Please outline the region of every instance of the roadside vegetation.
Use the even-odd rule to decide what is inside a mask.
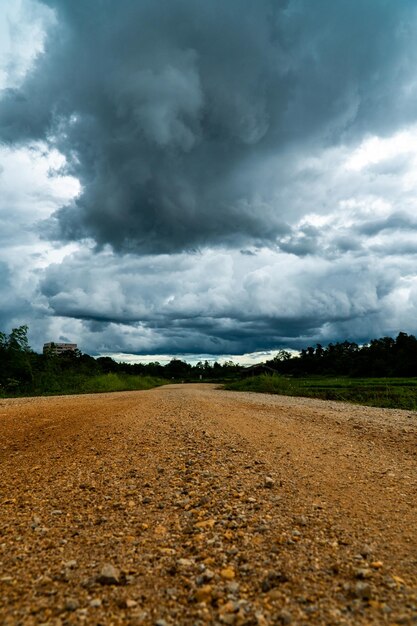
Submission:
[[[135,364],[119,363],[108,357],[94,358],[79,351],[69,352],[58,355],[51,351],[46,354],[38,354],[30,348],[27,335],[28,329],[26,325],[12,330],[10,334],[0,333],[0,397],[39,395],[53,395],[77,393],[87,393],[149,389],[153,387],[171,382],[197,382],[201,380],[213,382],[223,382],[237,377],[242,368],[231,362],[222,364],[205,361],[192,365],[179,359],[172,359],[166,366],[156,361],[146,364],[139,363]]]
[[[331,343],[324,347],[319,344],[305,348],[297,356],[281,350],[274,359],[247,370],[245,377],[238,381],[228,384],[225,388],[241,391],[249,391],[344,401],[373,406],[417,410],[417,340],[415,336],[400,332],[396,338],[386,337],[375,339],[361,346],[352,342]]]
[[[13,330],[9,335],[0,332],[0,397],[6,397],[36,395],[50,395],[137,390],[149,389],[167,382],[163,377],[141,374],[134,372],[125,371],[115,362],[110,359],[114,366],[112,372],[111,363],[106,359],[102,362],[78,351],[65,353],[61,355],[49,354],[38,354],[31,350],[28,342],[26,325]]]
[[[27,326],[21,326],[7,334],[0,332],[0,397],[104,392],[148,389],[171,382],[216,382],[224,384],[226,389],[311,397],[352,402],[375,406],[417,410],[417,338],[402,332],[394,339],[387,337],[373,340],[361,346],[347,341],[326,346],[310,346],[295,355],[281,349],[273,359],[249,368],[242,367],[230,361],[225,363],[202,361],[192,365],[175,357],[165,365],[158,362],[129,364],[116,362],[110,357],[94,358],[77,350],[58,355],[52,351],[43,355],[35,352],[29,347]]]
[[[276,374],[271,375],[263,374],[226,384],[225,389],[240,391],[246,391],[323,399],[349,402],[371,406],[417,410],[417,378],[369,378],[323,377],[316,376],[306,377],[292,377]]]

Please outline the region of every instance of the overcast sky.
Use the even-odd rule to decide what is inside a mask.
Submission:
[[[411,0],[112,0],[0,0],[0,331],[28,323],[32,348],[40,350],[44,341],[72,341],[89,354],[184,356],[255,354],[260,359],[279,348],[292,348],[347,339],[361,343],[375,337],[417,332],[417,2]]]

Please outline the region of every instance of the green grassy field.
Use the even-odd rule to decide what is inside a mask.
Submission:
[[[123,391],[144,390],[150,389],[170,382],[159,378],[148,376],[142,376],[118,373],[112,373],[90,376],[71,372],[63,376],[54,376],[49,373],[41,374],[37,379],[35,384],[27,391],[22,391],[13,393],[13,390],[2,391],[0,388],[0,397],[10,397],[48,395],[60,395],[90,393]]]
[[[417,410],[417,378],[363,378],[355,379],[344,377],[318,377],[296,378],[274,375],[262,375],[226,384],[225,389],[240,391],[247,391],[295,396],[300,396],[331,400],[343,401],[372,406]]]

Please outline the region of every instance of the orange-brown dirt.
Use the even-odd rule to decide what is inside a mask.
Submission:
[[[347,624],[417,624],[416,413],[379,409],[307,399],[228,392],[204,384],[167,386],[149,391],[77,396],[0,400],[0,623],[5,625],[70,624],[190,625]]]

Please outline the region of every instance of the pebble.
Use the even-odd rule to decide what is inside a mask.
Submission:
[[[223,579],[228,580],[233,580],[235,577],[235,572],[233,568],[232,567],[228,567],[226,568],[225,568],[220,571],[220,575]]]
[[[119,584],[120,580],[120,574],[119,570],[110,564],[105,564],[102,568],[99,575],[98,574],[97,580],[100,584],[105,585],[115,585]]]
[[[364,545],[363,545],[360,551],[360,554],[365,558],[366,558],[372,554],[372,548],[370,545],[366,544]]]
[[[288,626],[293,622],[291,614],[287,611],[286,610],[282,610],[277,616],[278,622],[284,626]]]
[[[77,599],[73,598],[67,598],[65,602],[65,610],[71,612],[76,611],[79,607],[79,603]]]
[[[213,589],[211,585],[205,585],[196,590],[195,597],[197,601],[198,602],[207,602],[211,599],[213,591]]]
[[[369,599],[371,596],[371,588],[369,584],[367,583],[361,582],[357,582],[355,586],[353,587],[352,592],[355,597],[363,599]]]
[[[231,594],[235,594],[238,593],[240,587],[238,583],[236,581],[232,581],[227,584],[227,589]]]
[[[265,577],[262,581],[261,586],[262,592],[265,593],[278,586],[278,584],[288,582],[289,579],[286,573],[276,570],[278,571],[270,571]]]
[[[231,446],[223,450],[221,429],[202,445],[200,432],[204,419],[196,414],[184,430],[181,419],[175,419],[169,429],[173,439],[165,443],[174,463],[159,456],[164,447],[165,416],[155,423],[150,419],[137,442],[128,429],[139,427],[136,404],[131,417],[127,416],[111,445],[104,439],[108,457],[79,465],[71,455],[61,482],[66,507],[54,518],[50,511],[64,501],[56,501],[58,491],[54,481],[34,498],[32,491],[23,492],[9,519],[5,515],[0,542],[0,566],[5,574],[3,597],[10,607],[9,626],[19,620],[26,625],[64,626],[109,623],[130,626],[173,626],[177,624],[251,626],[299,626],[309,624],[395,624],[400,619],[411,623],[417,601],[411,586],[414,581],[406,556],[397,577],[391,573],[397,571],[379,519],[378,529],[372,525],[373,501],[369,500],[370,519],[350,528],[348,509],[338,509],[327,487],[320,489],[320,475],[313,475],[307,461],[301,458],[297,476],[292,474],[292,467],[253,464],[253,449],[244,441],[238,455],[230,459]],[[81,479],[98,487],[72,493],[71,484],[77,487]],[[235,446],[233,430],[228,428],[225,439]],[[91,435],[100,437],[106,433],[100,416],[100,429]],[[364,473],[351,465],[352,479]],[[25,602],[24,594],[31,584],[34,592]],[[333,494],[338,501],[344,499],[342,490]],[[50,526],[46,535],[40,534],[44,523]],[[397,527],[391,519],[391,538]],[[232,420],[233,428],[239,417],[238,411]],[[250,462],[251,472],[242,469]],[[319,504],[312,510],[312,498]],[[23,540],[17,545],[18,532]]]
[[[123,598],[118,601],[119,608],[130,609],[137,607],[138,603],[134,600],[129,598]]]
[[[34,515],[32,519],[32,521],[31,528],[34,529],[40,526],[41,522],[41,518],[39,516],[35,515]]]
[[[364,568],[360,568],[354,571],[355,578],[362,579],[367,579],[371,577],[372,576],[372,572],[370,569]]]

